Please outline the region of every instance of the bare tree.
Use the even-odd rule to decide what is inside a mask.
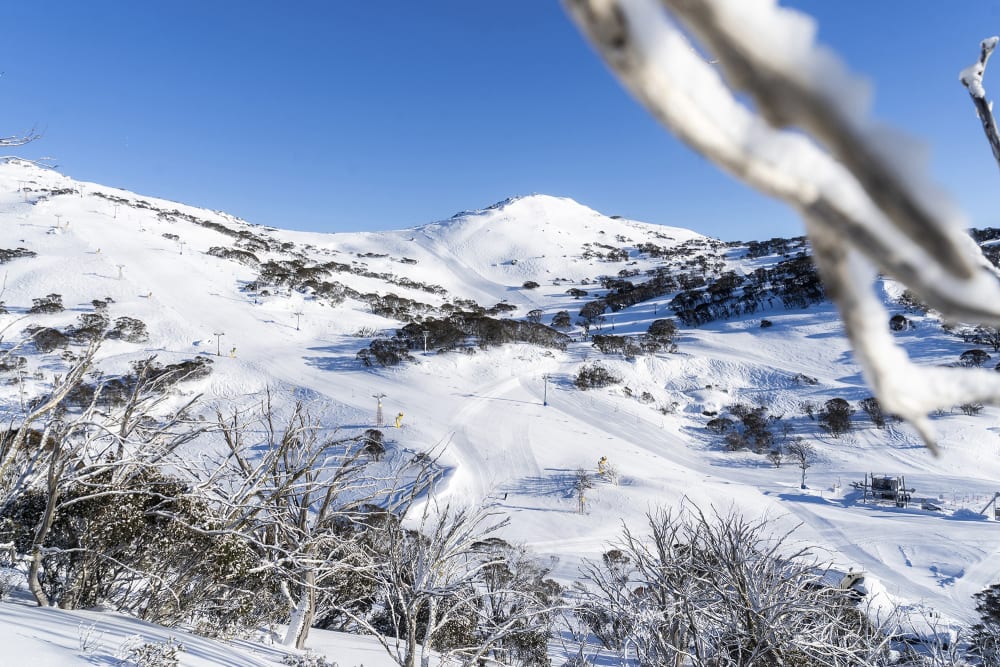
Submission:
[[[813,248],[813,259],[829,296],[837,306],[865,377],[886,410],[910,422],[935,453],[935,434],[927,415],[935,410],[975,401],[1000,404],[1000,376],[953,368],[922,367],[912,363],[884,325],[889,315],[870,287],[880,271],[906,284],[924,303],[955,320],[1000,326],[1000,287],[987,261],[965,232],[963,219],[942,201],[926,172],[902,166],[898,156],[910,150],[908,139],[887,132],[855,104],[863,95],[863,84],[826,49],[815,44],[811,24],[792,10],[762,1],[750,9],[722,0],[563,0],[571,15],[628,90],[664,125],[695,150],[761,192],[783,200],[803,217]],[[715,62],[707,63],[690,41],[693,35]],[[752,98],[753,109],[738,98],[740,92]],[[753,29],[747,29],[747,16],[753,19]]]
[[[791,443],[786,446],[786,453],[796,464],[801,470],[801,488],[806,489],[806,471],[812,465],[812,461],[815,455],[815,451],[812,445],[804,440],[800,437],[795,437]]]

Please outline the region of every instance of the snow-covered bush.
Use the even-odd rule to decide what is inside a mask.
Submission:
[[[149,339],[147,328],[144,322],[135,318],[123,316],[116,319],[113,328],[108,332],[107,337],[113,339],[120,339],[130,343],[140,343],[145,342]]]
[[[32,307],[27,311],[32,314],[46,314],[63,312],[64,308],[62,301],[62,295],[53,293],[44,297],[32,299],[33,303]]]
[[[171,637],[166,642],[147,641],[140,635],[134,635],[127,638],[120,647],[118,653],[122,660],[121,667],[177,667],[180,663],[180,654],[186,651],[185,646]]]
[[[586,562],[582,570],[583,582],[576,587],[580,602],[576,611],[607,650],[624,662],[646,665],[888,665],[892,659],[887,638],[859,612],[850,593],[822,584],[823,569],[810,558],[808,548],[794,544],[786,537],[773,537],[767,518],[751,520],[734,513],[708,515],[687,504],[678,511],[662,509],[651,512],[641,535],[626,526],[617,544],[599,561]]]
[[[281,665],[292,667],[338,667],[338,663],[327,661],[325,657],[311,650],[307,650],[301,654],[289,654],[282,658]]]
[[[600,388],[619,383],[623,380],[604,366],[597,364],[582,366],[574,379],[574,383],[580,390],[585,390],[593,388]]]

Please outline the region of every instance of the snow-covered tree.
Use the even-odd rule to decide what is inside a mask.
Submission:
[[[772,536],[767,520],[748,520],[735,513],[707,515],[689,504],[679,511],[657,510],[649,514],[646,534],[635,533],[626,526],[618,543],[598,562],[587,563],[583,570],[585,583],[578,586],[579,612],[604,644],[626,664],[711,667],[750,665],[889,665],[888,637],[866,619],[847,592],[822,583],[824,572],[806,548],[794,544],[787,535]]]
[[[50,570],[61,548],[50,544],[50,536],[60,517],[81,505],[131,500],[138,495],[156,494],[156,490],[132,483],[138,479],[148,479],[178,448],[197,437],[204,429],[186,418],[188,410],[197,397],[170,404],[172,397],[165,390],[170,378],[162,374],[154,376],[141,372],[130,378],[127,399],[109,410],[102,405],[101,394],[105,382],[99,380],[81,395],[88,397],[80,406],[70,398],[86,384],[86,375],[92,368],[100,341],[93,341],[75,365],[62,375],[47,394],[38,398],[16,426],[0,436],[0,515],[5,515],[22,500],[30,495],[39,510],[20,515],[32,517],[31,538],[25,549],[29,564],[26,584],[40,607],[60,602],[51,597],[52,587],[43,586],[43,578],[60,578]]]
[[[267,391],[259,409],[217,413],[216,426],[226,445],[220,457],[208,457],[197,475],[196,493],[206,496],[217,512],[214,525],[200,527],[208,533],[230,535],[245,542],[262,560],[257,567],[266,573],[276,595],[287,606],[287,630],[282,643],[303,649],[318,609],[318,594],[336,578],[344,564],[341,535],[352,511],[375,496],[386,487],[377,477],[362,474],[368,461],[363,437],[340,437],[311,415],[305,403],[296,402],[288,415],[282,418]]]
[[[560,606],[555,600],[557,586],[543,581],[544,571],[527,564],[526,556],[513,548],[501,548],[494,534],[507,523],[486,507],[459,507],[435,502],[433,493],[426,495],[412,492],[397,512],[374,512],[368,514],[364,528],[358,531],[351,545],[357,556],[351,568],[374,592],[375,607],[367,614],[345,607],[340,610],[354,621],[356,628],[375,636],[395,662],[402,667],[424,666],[434,654],[449,657],[455,664],[472,667],[489,657],[499,657],[502,664],[545,664],[538,649],[539,636],[547,639],[551,613]]]

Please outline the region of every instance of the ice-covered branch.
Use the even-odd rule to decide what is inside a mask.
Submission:
[[[980,55],[977,62],[961,71],[959,77],[961,82],[968,90],[998,166],[1000,166],[1000,135],[992,109],[992,104],[986,100],[986,93],[983,84],[983,78],[988,60],[1000,41],[1000,37],[995,36],[982,40],[980,46]]]
[[[4,137],[0,137],[0,147],[17,147],[25,145],[34,141],[40,138],[41,134],[36,131],[36,128],[32,128],[30,131],[23,134]]]
[[[822,241],[823,257],[817,259],[828,294],[838,306],[868,381],[888,409],[914,424],[930,446],[934,441],[925,416],[934,409],[951,407],[951,396],[979,393],[1000,401],[992,382],[973,376],[950,377],[945,388],[913,398],[914,389],[926,379],[889,337],[873,335],[871,326],[858,326],[859,313],[884,327],[888,315],[871,290],[875,268],[856,271],[863,255],[871,265],[910,286],[926,303],[952,319],[1000,324],[1000,284],[994,271],[965,232],[965,221],[920,169],[913,166],[919,146],[876,124],[867,116],[868,85],[848,72],[832,52],[814,43],[815,25],[808,17],[765,0],[564,0],[569,12],[624,85],[659,120],[689,146],[756,189],[786,202],[804,216],[812,242]],[[712,67],[695,49],[684,30],[700,39],[719,67]],[[759,115],[740,102],[732,89],[748,93],[760,111]],[[879,363],[881,358],[891,358],[899,364]]]

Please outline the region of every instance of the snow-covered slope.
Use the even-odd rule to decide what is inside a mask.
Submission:
[[[508,304],[504,317],[523,318],[537,308],[546,324],[561,309],[575,317],[587,299],[603,292],[600,276],[628,276],[637,281],[668,263],[673,274],[698,261],[744,274],[779,258],[746,259],[743,251],[687,230],[607,217],[570,200],[536,194],[412,229],[378,233],[310,234],[257,227],[228,216],[86,183],[22,164],[0,164],[0,248],[33,252],[1,264],[4,340],[13,340],[28,324],[65,328],[109,296],[109,316],[139,318],[149,329],[149,342],[107,341],[101,352],[101,367],[112,373],[151,353],[164,363],[200,356],[212,359],[213,374],[187,392],[204,391],[206,407],[223,400],[244,400],[266,388],[300,390],[328,422],[357,430],[373,426],[376,394],[383,394],[387,416],[404,413],[402,429],[387,429],[391,456],[408,456],[444,445],[445,479],[440,493],[472,502],[487,499],[512,517],[506,536],[558,561],[556,574],[570,581],[582,557],[598,557],[625,521],[636,526],[648,509],[689,498],[701,505],[772,516],[776,527],[802,524],[795,537],[822,547],[839,566],[865,569],[871,582],[901,602],[931,607],[960,622],[973,620],[972,594],[1000,579],[1000,525],[976,514],[1000,487],[1000,449],[995,410],[937,415],[944,456],[935,460],[901,424],[878,430],[857,413],[853,432],[837,439],[823,433],[801,406],[841,396],[853,403],[869,395],[829,304],[786,310],[774,303],[763,312],[681,329],[676,352],[629,358],[601,355],[575,326],[569,333],[578,339],[564,351],[515,343],[474,354],[414,354],[415,361],[391,368],[364,368],[354,356],[378,334],[391,334],[405,322],[375,312],[373,296],[398,295],[423,314],[439,315],[455,303]],[[790,428],[776,437],[802,436],[815,444],[818,455],[801,490],[799,469],[788,462],[777,469],[758,453],[724,451],[720,437],[704,429],[708,420],[739,402],[765,406]],[[850,485],[868,472],[904,474],[908,485],[945,511],[864,504]],[[931,318],[911,313],[914,328],[898,334],[913,356],[928,364],[953,362],[966,346]],[[670,316],[669,294],[606,314],[601,333],[640,334],[656,319]],[[315,287],[262,282],[261,265],[326,266],[319,281],[337,285],[335,299]],[[619,484],[598,481],[580,514],[571,483],[576,469],[592,470],[605,455],[619,472]],[[598,361],[621,376],[622,384],[581,392],[572,382],[581,365]],[[27,355],[24,383],[42,385],[61,369],[51,356]],[[61,294],[65,312],[29,315],[32,299]],[[17,381],[0,386],[3,411],[18,413],[20,391]],[[589,292],[582,300],[566,293],[571,287]],[[898,286],[885,284],[886,294],[898,295]]]

